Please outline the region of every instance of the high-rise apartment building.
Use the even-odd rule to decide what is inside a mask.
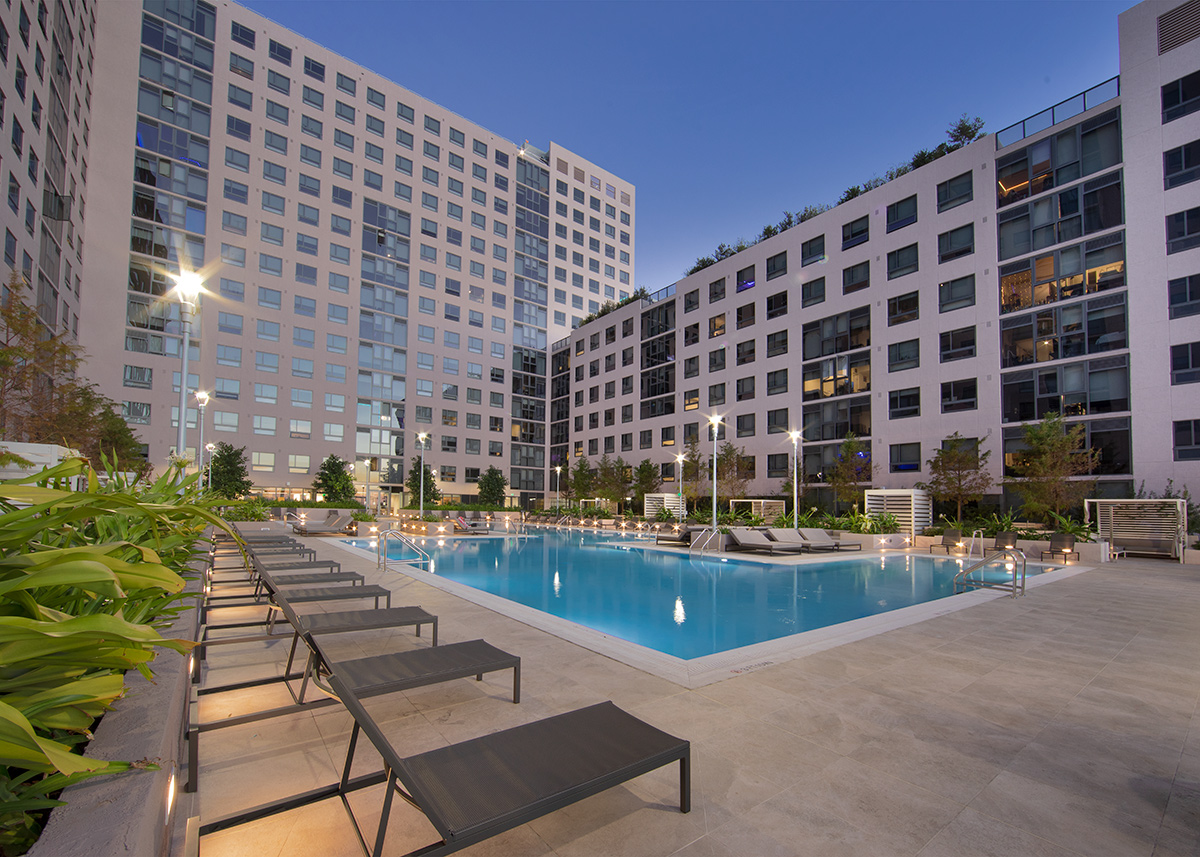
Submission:
[[[91,86],[103,102],[93,119],[89,211],[80,339],[88,353],[87,376],[124,407],[125,417],[147,443],[150,461],[163,463],[176,444],[181,363],[181,308],[171,291],[179,271],[200,271],[206,288],[192,324],[187,389],[209,391],[204,440],[245,446],[255,484],[266,489],[305,490],[327,454],[356,462],[356,481],[379,495],[402,484],[420,431],[431,435],[426,455],[445,494],[470,495],[480,472],[495,464],[504,471],[514,497],[544,492],[546,347],[589,311],[632,292],[635,200],[632,185],[555,143],[544,149],[514,143],[236,4],[183,0],[95,4],[97,52]],[[77,265],[45,275],[63,293],[79,282]],[[188,454],[194,457],[200,411],[189,395]],[[75,181],[55,185],[70,197]]]
[[[210,391],[204,438],[246,447],[256,485],[281,492],[305,490],[325,455],[354,460],[359,489],[399,490],[419,431],[431,435],[425,456],[445,494],[471,496],[479,474],[493,464],[505,471],[514,498],[532,501],[555,490],[554,468],[605,455],[657,464],[669,490],[679,474],[674,458],[694,436],[709,455],[708,416],[722,416],[722,437],[743,448],[754,494],[774,494],[792,473],[790,430],[803,430],[803,472],[819,485],[848,431],[868,440],[880,487],[908,487],[928,476],[926,463],[950,433],[983,440],[997,481],[1021,443],[1022,425],[1061,411],[1100,453],[1100,493],[1116,495],[1189,483],[1200,491],[1200,75],[1200,2],[1143,2],[1119,16],[1120,75],[927,164],[680,281],[571,330],[605,303],[634,294],[635,194],[631,184],[552,142],[543,149],[507,140],[232,2],[174,1],[14,0],[0,7],[0,114],[9,207],[0,209],[7,265],[23,273],[46,329],[75,334],[88,352],[86,376],[119,403],[159,466],[175,446],[180,385]],[[173,276],[195,268],[206,284],[192,332],[188,377],[181,379],[182,332]],[[183,417],[194,454],[199,414],[191,397]]]
[[[694,437],[706,464],[713,450],[708,418],[721,416],[720,439],[741,448],[754,495],[775,494],[794,471],[792,431],[802,431],[801,473],[820,488],[848,432],[868,442],[878,487],[908,488],[927,477],[927,462],[952,433],[983,440],[998,487],[1023,443],[1023,425],[1055,411],[1086,430],[1086,442],[1099,452],[1099,495],[1129,496],[1140,487],[1161,492],[1168,480],[1200,488],[1200,163],[1200,3],[1142,3],[1119,16],[1121,75],[859,196],[580,328],[551,354],[551,466],[572,467],[580,457],[614,456],[657,463],[667,490],[678,484],[676,457]]]

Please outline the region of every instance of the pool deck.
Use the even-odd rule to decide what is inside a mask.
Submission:
[[[607,699],[693,745],[693,811],[678,813],[675,769],[656,771],[464,851],[468,855],[595,857],[777,855],[946,857],[1196,855],[1200,847],[1200,567],[1128,558],[1030,588],[1025,597],[973,599],[965,607],[851,639],[727,668],[727,674],[692,688],[604,655],[404,574],[377,575],[373,563],[318,537],[308,540],[318,553],[393,589],[394,604],[418,604],[439,616],[442,642],[480,638],[522,657],[522,702],[512,705],[510,675],[498,673],[390,696],[371,705],[386,733],[404,756]],[[336,707],[210,733],[201,744],[200,791],[180,808],[203,819],[337,780],[351,725],[349,716]],[[203,837],[203,857],[282,855],[348,857],[361,853],[340,804],[335,800]],[[289,638],[273,643],[226,646],[214,651],[204,682],[220,683],[281,668]],[[384,854],[404,854],[438,838],[418,812],[397,801]],[[426,646],[429,641],[404,630],[344,636],[335,643],[342,658]],[[262,690],[205,698],[206,720],[265,704]],[[377,788],[354,799],[369,814],[381,798]]]

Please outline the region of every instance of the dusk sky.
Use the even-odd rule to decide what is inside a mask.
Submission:
[[[1132,0],[1079,0],[1063,2],[539,2],[397,2],[385,0],[241,0],[246,6],[514,142],[545,147],[552,139],[636,185],[636,284],[654,291],[678,280],[693,262],[723,241],[750,240],[787,210],[836,201],[842,192],[945,140],[945,128],[963,113],[983,118],[992,133],[1112,77],[1118,72],[1117,16]]]

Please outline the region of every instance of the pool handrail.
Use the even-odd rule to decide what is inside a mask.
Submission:
[[[431,558],[429,554],[416,544],[415,540],[409,535],[399,530],[390,529],[383,532],[379,535],[377,558],[377,567],[386,572],[388,568],[387,540],[389,536],[394,536],[403,544],[409,547],[419,555],[418,559],[404,561],[410,564],[431,566]]]
[[[992,553],[984,556],[981,560],[956,573],[954,580],[955,591],[958,592],[960,585],[964,590],[972,588],[986,588],[1010,591],[1013,598],[1025,594],[1026,574],[1026,555],[1018,548],[999,548]],[[969,580],[969,575],[976,570],[1001,558],[1010,559],[1015,563],[1009,584],[988,583],[982,580]],[[1019,570],[1017,565],[1019,560]]]

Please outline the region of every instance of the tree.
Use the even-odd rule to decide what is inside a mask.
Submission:
[[[647,458],[641,461],[633,471],[633,487],[634,501],[637,508],[644,508],[645,494],[657,492],[662,483],[660,468]]]
[[[743,497],[750,478],[748,465],[744,453],[744,448],[735,447],[731,442],[725,441],[719,449],[717,456],[717,472],[718,494],[723,494],[732,499]]]
[[[421,506],[422,484],[424,489],[424,505],[435,505],[441,501],[443,495],[438,488],[429,465],[424,465],[424,477],[422,481],[422,468],[420,456],[413,456],[412,465],[406,478],[405,483],[411,493],[412,499],[409,504],[410,509]]]
[[[957,503],[956,520],[962,521],[964,503],[979,501],[992,487],[992,477],[986,468],[992,450],[982,450],[982,440],[963,438],[956,432],[945,439],[943,445],[928,462],[930,480],[925,483],[917,483],[917,487],[927,490],[937,500]]]
[[[961,117],[950,125],[946,132],[950,149],[960,148],[978,139],[983,136],[984,120],[980,117],[969,118],[965,112]]]
[[[491,466],[480,476],[477,484],[480,503],[495,506],[503,506],[505,502],[505,492],[508,482],[502,471],[495,466]]]
[[[352,477],[347,468],[350,463],[335,454],[331,454],[323,460],[314,479],[312,486],[312,492],[322,494],[326,501],[340,504],[353,503],[355,496],[355,489]]]
[[[690,499],[694,508],[700,497],[706,493],[707,475],[703,465],[699,445],[699,434],[689,436],[685,444],[684,459],[682,466],[683,491],[685,502]]]
[[[1022,496],[1026,513],[1049,522],[1051,512],[1058,514],[1075,506],[1095,490],[1096,479],[1076,480],[1071,478],[1093,472],[1099,464],[1099,452],[1084,446],[1085,428],[1081,423],[1067,430],[1063,415],[1051,411],[1041,421],[1024,426],[1024,449],[1015,453],[1011,467],[1016,477],[1006,480]]]
[[[231,500],[239,499],[253,488],[253,484],[249,477],[244,447],[236,448],[224,441],[217,443],[208,465],[208,475],[207,484],[214,493]]]
[[[580,457],[572,471],[570,479],[572,487],[572,493],[576,501],[581,503],[593,496],[594,484],[594,478],[586,458]]]
[[[826,477],[835,497],[835,513],[837,501],[853,502],[857,500],[860,490],[859,485],[864,482],[870,483],[874,474],[874,466],[871,457],[869,445],[858,438],[852,433],[848,433],[839,448],[836,461]]]
[[[594,483],[594,489],[596,496],[604,498],[614,504],[621,504],[629,494],[629,480],[627,476],[628,465],[619,457],[613,461],[605,454],[598,463]]]

